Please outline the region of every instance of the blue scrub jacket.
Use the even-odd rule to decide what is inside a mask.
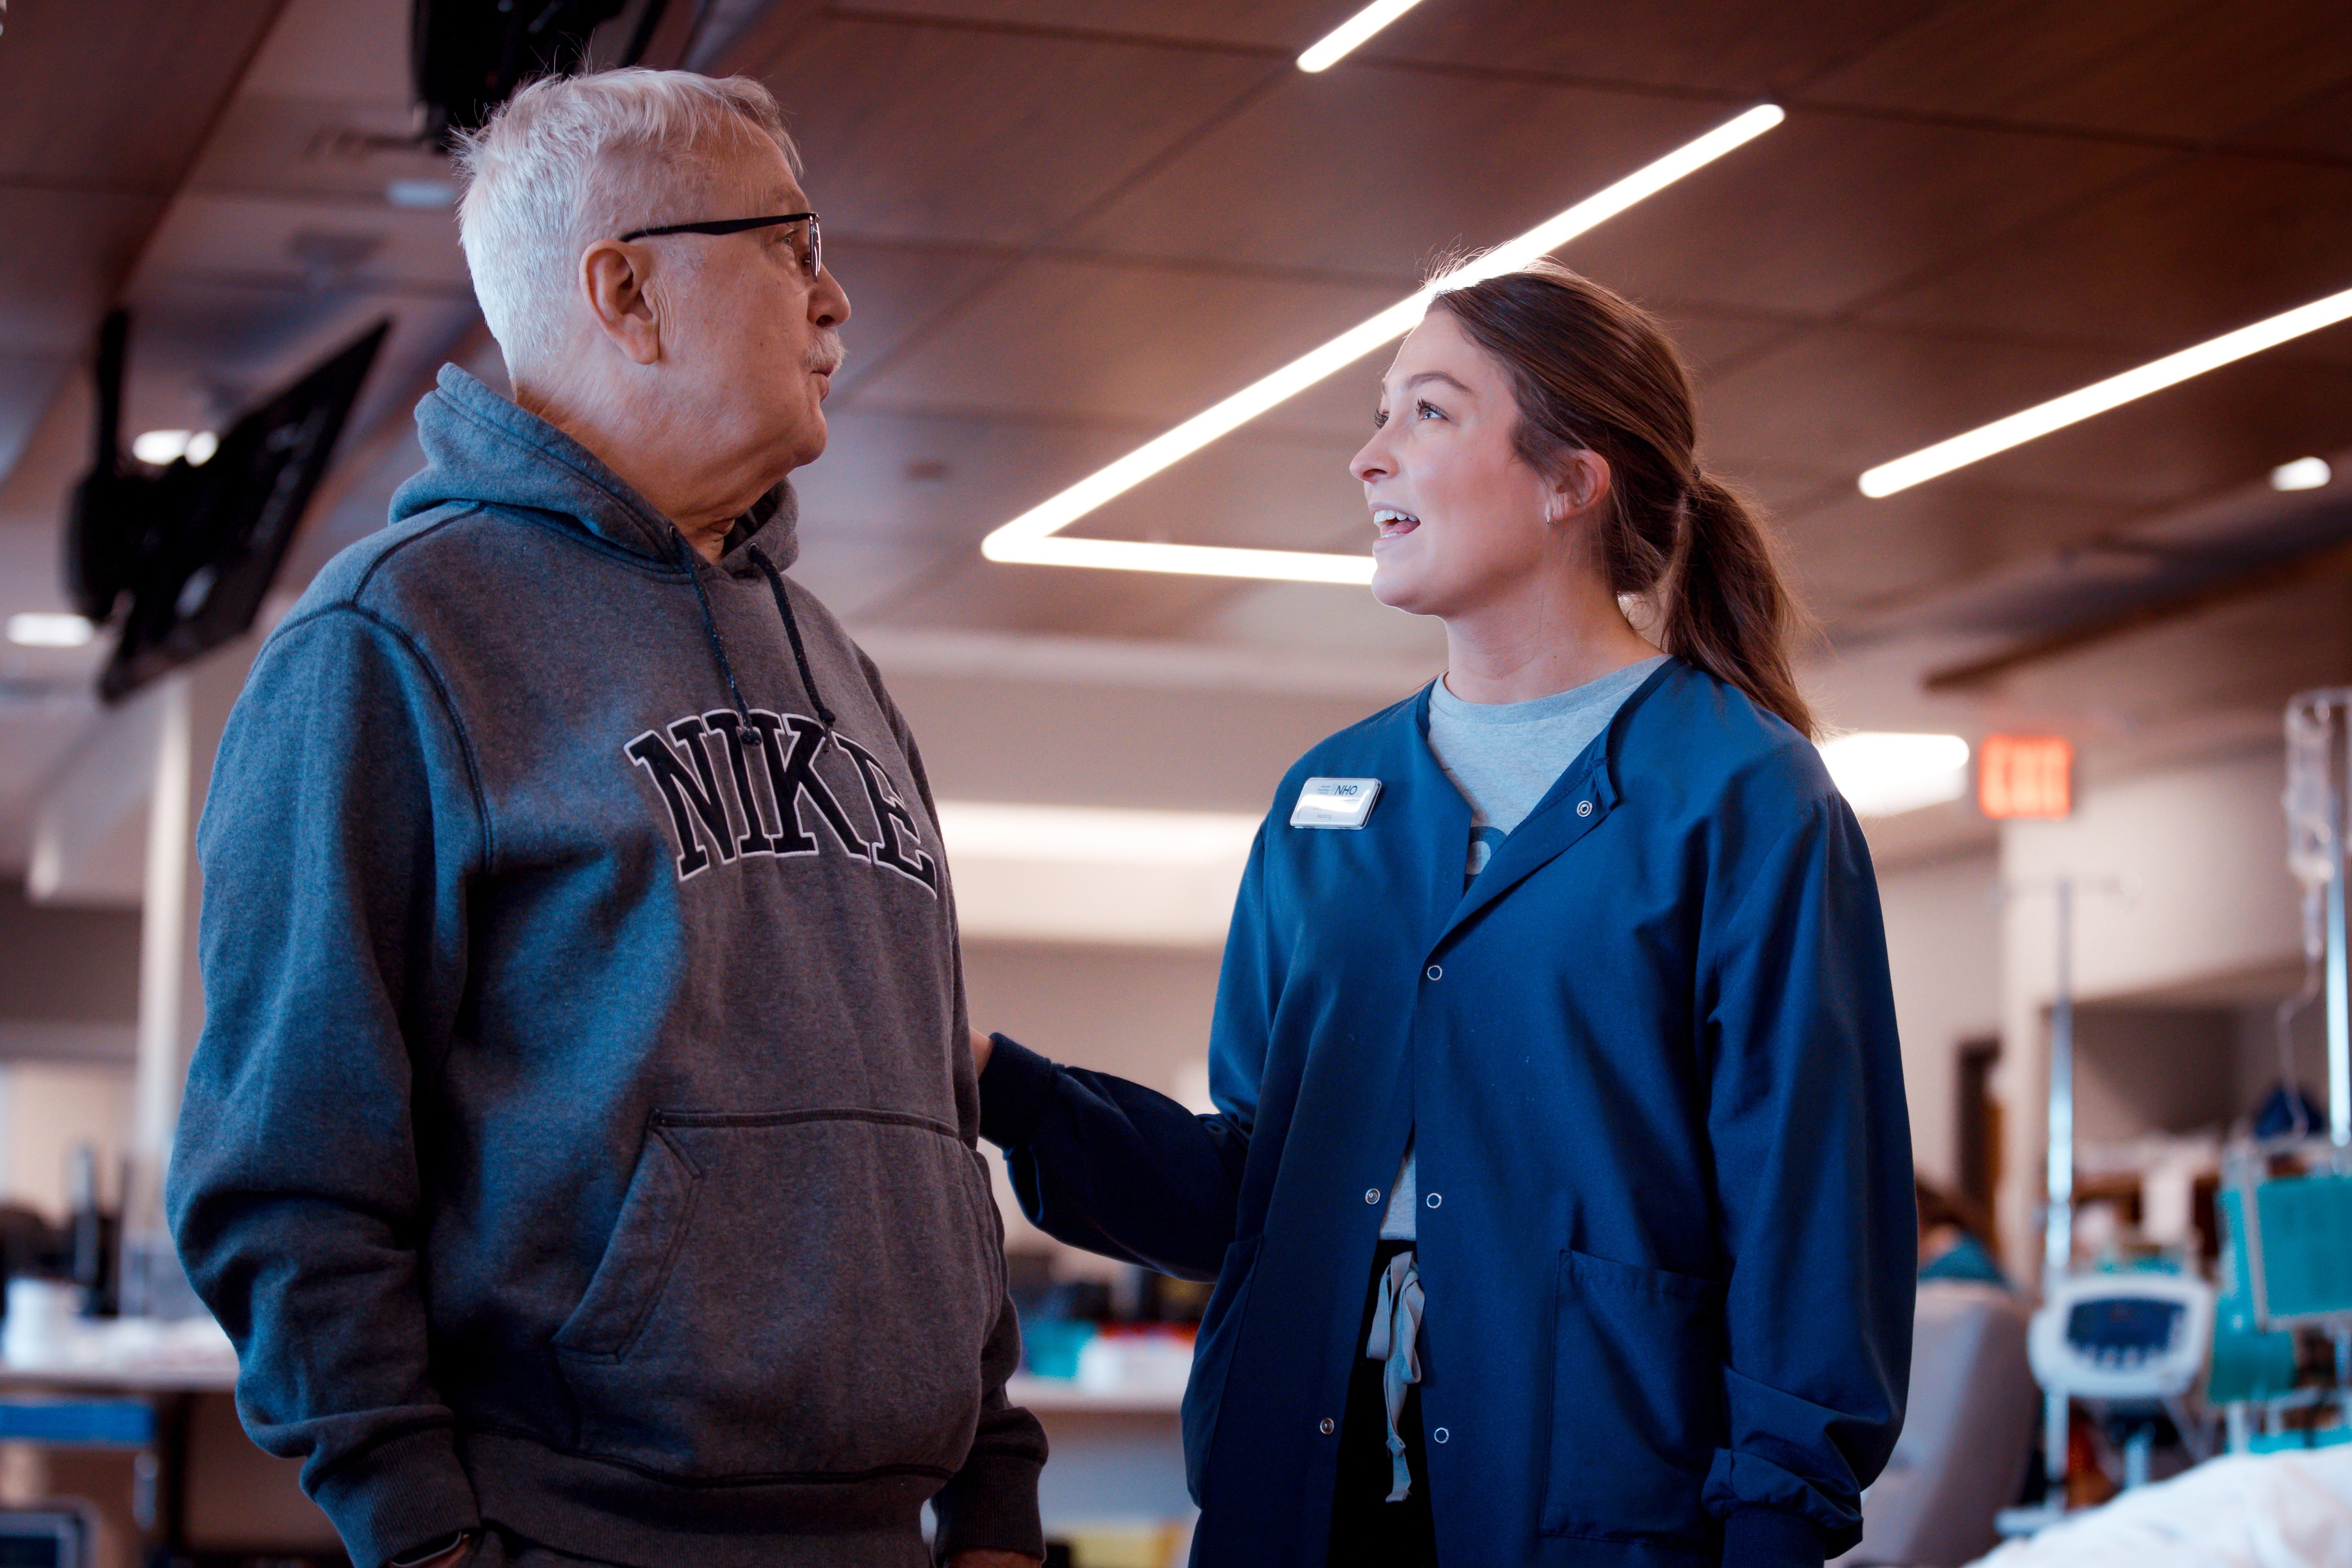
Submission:
[[[1388,1188],[1417,1129],[1419,1267],[1426,1292],[1421,1403],[1436,1539],[1446,1565],[1817,1563],[1859,1539],[1859,1501],[1898,1436],[1910,1358],[1916,1227],[1907,1121],[1880,910],[1864,837],[1809,742],[1723,681],[1669,659],[1463,889],[1469,809],[1426,745],[1427,690],[1322,742],[1291,769],[1254,847],[1225,950],[1211,1048],[1212,1116],[1111,1076],[1059,1067],[1001,1037],[982,1082],[983,1134],[1004,1148],[1023,1207],[1051,1236],[1177,1276],[1215,1280],[1182,1413],[1199,1565],[1322,1564],[1326,1552],[1339,1426]],[[1316,775],[1379,777],[1382,795],[1360,830],[1289,827],[1301,783]]]

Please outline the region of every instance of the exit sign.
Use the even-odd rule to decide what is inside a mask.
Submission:
[[[1978,800],[1984,816],[1996,819],[2063,819],[2070,814],[2073,753],[2070,742],[2062,737],[1988,735],[1979,752]]]

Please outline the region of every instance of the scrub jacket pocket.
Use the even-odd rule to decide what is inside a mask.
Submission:
[[[1561,1252],[1558,1268],[1550,1440],[1542,1526],[1544,1534],[1607,1539],[1650,1539],[1704,1550],[1715,1539],[1717,1525],[1701,1505],[1702,1489],[1723,1429],[1723,1287],[1714,1281],[1614,1261],[1570,1249]]]
[[[1196,1503],[1200,1501],[1208,1451],[1243,1322],[1263,1235],[1234,1243],[1204,1313],[1199,1331],[1194,1365],[1182,1400],[1181,1426],[1188,1487]]]

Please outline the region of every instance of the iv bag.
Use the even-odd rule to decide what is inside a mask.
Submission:
[[[2288,704],[2285,713],[2286,786],[2282,798],[2287,826],[2287,866],[2304,889],[2304,944],[2307,959],[2316,963],[2324,947],[2322,891],[2333,878],[2340,812],[2338,755],[2346,745],[2347,700],[2352,692],[2332,689],[2302,693]]]
[[[2332,879],[2336,812],[2331,741],[2337,737],[2340,710],[2315,692],[2292,703],[2285,712],[2286,785],[2283,799],[2288,835],[2287,863],[2292,875],[2307,886],[2322,885]]]

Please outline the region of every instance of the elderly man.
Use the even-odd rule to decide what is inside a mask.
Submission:
[[[517,96],[466,149],[462,240],[481,304],[511,374],[511,402],[452,366],[417,411],[427,466],[395,496],[392,527],[333,561],[266,643],[226,734],[200,837],[207,1023],[193,1067],[171,1177],[170,1207],[188,1273],[240,1349],[242,1415],[264,1448],[293,1457],[361,1568],[415,1563],[740,1568],[929,1563],[920,1510],[935,1504],[938,1554],[962,1568],[1036,1561],[1040,1427],[1003,1392],[1019,1349],[986,1169],[950,889],[935,814],[913,739],[874,669],[824,606],[784,574],[796,553],[790,470],[818,457],[848,301],[829,272],[775,103],[757,83],[632,69],[538,83]]]

